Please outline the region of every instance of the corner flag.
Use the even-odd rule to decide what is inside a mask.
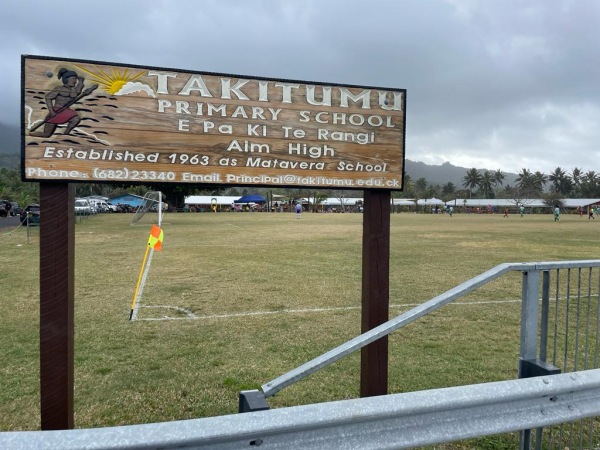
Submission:
[[[157,251],[161,251],[162,247],[163,237],[163,230],[159,227],[153,224],[148,242],[148,246],[152,248]]]

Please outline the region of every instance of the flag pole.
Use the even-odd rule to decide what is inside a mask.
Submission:
[[[148,243],[146,249],[138,278],[133,300],[131,305],[131,309],[129,319],[131,322],[134,312],[134,311],[138,297],[138,294],[140,290],[140,286],[143,276],[144,270],[150,249],[151,246]]]
[[[160,251],[162,247],[163,233],[162,229],[155,225],[153,225],[147,245],[139,275],[134,296],[131,307],[129,319],[131,321],[135,319],[137,315],[138,306],[148,274],[154,250]]]

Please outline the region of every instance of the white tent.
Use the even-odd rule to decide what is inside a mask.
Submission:
[[[404,199],[392,198],[390,204],[393,206],[415,206],[415,201],[410,199]]]
[[[342,206],[342,204],[345,206],[354,206],[358,203],[363,202],[363,198],[327,198],[320,202],[321,205],[328,206]]]
[[[459,206],[486,208],[490,206],[494,208],[498,208],[523,206],[527,208],[533,207],[538,208],[551,207],[544,200],[540,199],[468,199],[456,198],[458,199],[447,201],[445,205],[458,207]],[[586,207],[590,205],[600,204],[600,199],[595,199],[561,199],[564,207],[569,208]]]
[[[460,206],[486,208],[513,207],[521,206],[530,207],[543,207],[547,206],[542,199],[456,199],[446,202],[446,205],[451,206]]]
[[[207,196],[193,195],[185,198],[184,203],[187,205],[210,205],[216,202],[217,205],[233,205],[234,201],[240,198],[240,196]]]
[[[567,208],[587,207],[587,206],[600,204],[600,199],[586,199],[580,198],[582,199],[564,199],[563,202],[563,206]]]
[[[422,205],[444,205],[444,201],[441,200],[436,198],[432,198],[428,199],[421,199],[417,200],[417,204],[421,206]]]

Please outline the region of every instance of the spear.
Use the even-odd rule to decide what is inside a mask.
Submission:
[[[55,115],[58,114],[77,102],[82,98],[91,94],[94,90],[98,88],[98,84],[94,84],[80,94],[76,97],[71,100],[61,108],[55,112]],[[37,124],[29,130],[30,133],[34,131],[38,128],[44,124],[52,117],[48,114],[45,119],[41,122]]]

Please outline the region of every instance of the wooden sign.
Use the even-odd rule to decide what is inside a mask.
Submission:
[[[309,188],[402,190],[404,166],[406,90],[205,73],[33,56],[22,56],[22,177],[24,181],[63,180],[76,182],[157,183],[178,183],[300,187]]]

